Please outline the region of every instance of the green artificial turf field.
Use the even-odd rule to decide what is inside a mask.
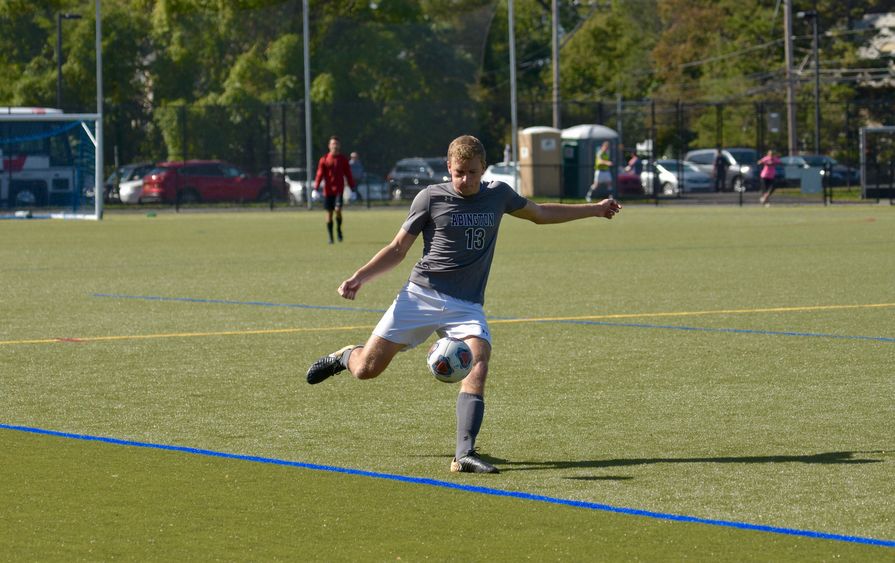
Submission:
[[[320,211],[109,215],[103,222],[0,221],[3,291],[0,297],[0,553],[10,560],[85,559],[300,559],[321,560],[447,559],[881,560],[895,555],[895,446],[892,441],[895,343],[895,208],[880,206],[738,208],[629,206],[616,219],[543,226],[505,218],[485,303],[494,338],[485,423],[477,444],[502,470],[501,475],[453,475],[447,469],[453,452],[456,385],[438,383],[424,371],[424,347],[400,355],[380,379],[360,383],[344,373],[313,388],[303,381],[307,366],[320,355],[365,339],[405,279],[422,243],[397,270],[364,287],[356,302],[341,300],[334,289],[396,234],[405,210],[346,210],[346,242],[328,246]],[[113,438],[127,443],[77,439],[67,434]],[[649,512],[641,515],[601,510],[606,506]],[[691,522],[662,519],[662,514],[693,517]]]

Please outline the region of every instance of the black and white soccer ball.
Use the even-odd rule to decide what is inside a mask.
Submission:
[[[455,338],[445,337],[437,340],[430,348],[427,354],[427,365],[433,376],[439,381],[447,383],[454,383],[463,380],[471,371],[473,363],[473,355],[471,350],[465,342]]]

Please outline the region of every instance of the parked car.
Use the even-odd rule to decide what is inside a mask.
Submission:
[[[724,184],[724,190],[743,191],[757,189],[759,185],[758,180],[758,154],[756,150],[749,148],[728,148],[721,151],[728,164]],[[687,152],[684,160],[692,162],[703,172],[714,178],[714,162],[716,149],[699,149]]]
[[[387,200],[392,197],[390,193],[389,184],[383,177],[372,173],[365,172],[362,178],[356,179],[357,187],[356,191],[362,200],[378,201],[383,200]]]
[[[388,174],[387,179],[393,199],[412,199],[424,188],[428,185],[450,181],[450,176],[444,156],[428,158],[414,157],[399,160]]]
[[[641,182],[640,176],[632,171],[626,171],[623,167],[619,167],[617,176],[618,196],[640,196],[644,195],[644,191]]]
[[[799,184],[803,170],[810,168],[821,168],[821,176],[825,175],[828,167],[830,171],[830,183],[835,186],[850,184],[856,185],[860,183],[860,174],[858,170],[840,164],[834,159],[825,155],[800,155],[781,157],[781,163],[784,170],[784,174],[787,184]]]
[[[674,159],[660,159],[654,162],[647,162],[640,176],[644,192],[649,195],[653,194],[655,186],[662,195],[677,195],[680,189],[680,185],[682,182],[684,192],[710,191],[714,189],[712,177],[691,162]],[[654,181],[657,175],[658,181]]]
[[[141,201],[158,201],[166,203],[188,203],[229,201],[233,202],[262,201],[268,198],[268,178],[261,176],[249,176],[237,167],[226,162],[215,160],[192,160],[180,162],[162,162],[144,178]]]
[[[500,181],[507,184],[516,191],[518,191],[516,187],[516,162],[499,162],[488,166],[482,176],[483,182]]]
[[[143,178],[141,177],[136,179],[124,182],[120,182],[118,185],[118,194],[117,198],[121,203],[132,204],[136,204],[141,203],[143,184]]]
[[[357,189],[351,192],[350,201],[364,200],[368,198],[373,201],[391,199],[388,183],[380,176],[365,172],[361,178],[355,179],[357,183]],[[306,169],[302,168],[286,168],[285,181],[288,185],[289,201],[293,206],[307,202],[307,195],[310,191],[313,201],[320,201],[314,197],[313,186],[308,184]],[[275,178],[283,178],[283,167],[276,167],[272,169]]]
[[[283,167],[275,167],[271,169],[275,180],[279,182],[285,182],[288,193],[288,200],[291,205],[298,205],[307,201],[308,183],[306,167],[289,167],[285,168],[285,174]]]
[[[616,197],[631,196],[642,196],[644,192],[639,175],[630,171],[626,171],[623,166],[619,166],[616,173],[617,190]],[[591,194],[591,201],[598,201],[610,195],[609,185],[603,184]]]
[[[150,162],[141,162],[124,165],[119,167],[107,177],[104,183],[105,201],[121,201],[120,192],[120,186],[125,183],[138,182],[141,189],[143,177],[155,167],[155,164]],[[135,194],[139,198],[139,190],[136,189],[135,184],[130,184],[127,188],[129,199],[133,200]],[[124,203],[137,203],[137,201],[127,201]]]

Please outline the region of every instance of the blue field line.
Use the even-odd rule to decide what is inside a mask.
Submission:
[[[273,307],[326,310],[359,312],[384,313],[386,309],[373,309],[350,307],[328,306],[300,304],[282,303],[258,301],[242,301],[232,300],[178,297],[146,296],[119,294],[114,294],[94,293],[92,297],[137,300],[160,301],[166,301],[209,304],[244,305],[266,307]]]
[[[724,333],[836,339],[859,340],[895,343],[895,337],[886,337],[788,331],[777,331],[750,329],[718,328],[634,323],[565,319],[529,319],[517,317],[489,316],[488,320],[517,321],[525,321],[545,323],[558,323],[614,327]],[[384,313],[385,309],[376,309],[284,303],[177,297],[147,296],[94,293],[93,297],[159,301],[170,301],[179,302],[277,307],[377,313]]]
[[[887,547],[895,547],[895,541],[865,537],[835,534],[806,530],[697,517],[614,506],[605,504],[564,499],[535,494],[414,477],[347,468],[248,455],[237,454],[180,446],[142,442],[105,437],[70,433],[30,427],[0,423],[0,429],[78,440],[98,442],[116,445],[170,451],[212,457],[299,468],[317,471],[336,473],[451,489],[472,493],[534,501],[598,511],[672,521],[732,528],[744,530]]]
[[[846,335],[826,333],[819,333],[788,331],[776,331],[752,329],[718,328],[669,325],[661,325],[638,323],[626,323],[580,320],[547,320],[535,322],[546,322],[574,324],[608,326],[613,327],[638,328],[687,331],[733,333],[742,334],[801,337],[860,340],[866,340],[891,343],[895,343],[895,337],[886,337],[855,335]]]

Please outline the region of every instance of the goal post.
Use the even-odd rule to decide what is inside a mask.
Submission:
[[[45,195],[49,213],[42,214],[49,218],[102,219],[104,194],[103,129],[102,20],[101,0],[94,0],[96,84],[96,113],[63,114],[60,109],[48,110],[41,108],[0,108],[0,152],[0,162],[5,170],[0,170],[0,217],[20,203],[38,203],[37,198]],[[69,195],[70,210],[66,205],[62,211],[52,212],[52,198],[60,193]],[[24,147],[40,153],[42,145],[49,150],[44,154],[34,154],[26,174],[27,152],[18,155],[14,152]],[[70,139],[59,135],[77,130],[76,157],[72,155]],[[27,129],[29,122],[36,131],[29,134],[9,135],[10,130]],[[20,168],[17,180],[13,180],[13,168]],[[34,216],[31,210],[20,210],[26,216]],[[59,125],[55,131],[45,126],[54,123]],[[93,213],[86,212],[89,206],[92,199]],[[52,168],[60,168],[54,177]]]
[[[103,178],[101,159],[101,115],[88,113],[66,114],[54,109],[36,108],[0,108],[0,214],[16,216],[101,220],[103,211]]]

